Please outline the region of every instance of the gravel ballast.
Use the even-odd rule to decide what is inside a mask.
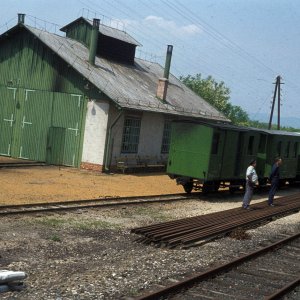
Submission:
[[[94,210],[86,210],[59,214],[13,217],[3,217],[0,226],[0,264],[2,269],[6,269],[26,272],[29,276],[25,281],[26,287],[22,292],[5,293],[1,294],[1,299],[118,299],[139,295],[158,284],[167,284],[179,279],[196,271],[201,271],[255,249],[259,245],[263,246],[274,239],[280,234],[287,234],[298,231],[300,227],[300,214],[298,213],[279,219],[254,229],[248,230],[245,239],[239,240],[229,237],[222,238],[201,246],[184,250],[175,250],[160,248],[135,242],[138,236],[130,233],[131,228],[164,221],[209,213],[241,206],[242,193],[233,197],[215,194],[201,199],[170,203]],[[300,191],[296,189],[279,191],[278,195],[286,195]],[[253,202],[266,200],[267,194],[255,195]]]

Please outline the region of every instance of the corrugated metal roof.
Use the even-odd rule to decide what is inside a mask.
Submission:
[[[196,124],[214,127],[229,130],[245,132],[254,131],[261,133],[275,135],[287,136],[291,136],[300,137],[300,132],[293,132],[278,130],[271,130],[260,128],[251,127],[239,126],[231,124],[217,123],[211,123],[202,121],[186,120],[177,120],[173,122],[176,123],[185,123]]]
[[[134,38],[124,31],[111,27],[105,25],[100,23],[99,30],[100,33],[106,36],[108,36],[125,42],[131,44],[138,46],[142,46],[139,42],[134,39]],[[92,26],[93,25],[93,21],[90,20],[83,17],[81,17],[68,24],[60,29],[62,31],[66,31],[66,28],[70,26],[70,25],[79,21],[80,20],[82,20],[88,23]]]
[[[88,62],[89,50],[79,42],[74,40],[44,31],[25,25],[25,27],[70,65],[121,107],[131,109],[136,109],[146,111],[166,113],[174,115],[177,115],[230,122],[225,116],[188,88],[178,79],[174,76],[170,74],[166,103],[164,103],[156,97],[156,92],[158,80],[163,74],[163,68],[158,64],[139,59],[135,59],[134,66],[115,63],[103,58],[96,57],[95,66],[93,66]]]

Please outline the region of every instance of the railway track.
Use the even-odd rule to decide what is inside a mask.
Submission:
[[[199,193],[194,193],[190,195],[183,193],[178,194],[169,194],[161,195],[145,196],[123,197],[109,197],[96,199],[84,200],[66,201],[62,202],[42,203],[31,204],[17,205],[10,205],[0,206],[0,216],[4,216],[22,214],[42,213],[53,212],[76,210],[80,209],[103,208],[117,206],[132,205],[136,205],[156,203],[165,203],[177,201],[199,199]]]
[[[183,300],[200,299],[220,299],[224,300],[229,299],[269,299],[279,299],[296,288],[300,286],[300,266],[299,262],[300,256],[300,232],[295,233],[297,234],[282,238],[265,247],[258,250],[234,259],[226,264],[220,265],[207,271],[197,274],[155,291],[146,294],[134,299],[138,300],[177,299]],[[291,292],[289,299],[299,299],[300,290],[293,296]]]
[[[41,162],[27,161],[16,161],[12,162],[0,162],[0,168],[23,168],[30,167],[43,166],[47,166],[46,163]]]
[[[237,228],[254,226],[278,217],[294,213],[300,210],[300,193],[276,199],[276,207],[268,207],[265,202],[252,205],[253,210],[249,211],[241,208],[237,208],[210,214],[161,223],[132,229],[132,233],[142,235],[136,240],[140,242],[173,248],[177,247],[186,248],[204,243],[219,236],[223,236],[231,232]]]

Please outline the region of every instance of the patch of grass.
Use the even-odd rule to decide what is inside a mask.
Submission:
[[[55,242],[61,242],[62,240],[61,239],[58,235],[54,234],[55,235],[50,236],[50,240],[54,241]]]
[[[58,228],[63,227],[69,223],[68,220],[60,218],[50,217],[44,217],[36,220],[36,223],[47,226],[47,227],[51,227]]]
[[[66,218],[48,217],[44,217],[35,220],[33,221],[44,226],[56,228],[73,228],[82,230],[97,229],[115,229],[120,228],[120,225],[101,220],[80,219],[80,220],[73,218]]]
[[[141,293],[141,291],[139,289],[135,288],[131,288],[128,293],[128,295],[134,296],[135,297]]]
[[[92,221],[87,221],[77,222],[76,227],[77,228],[82,230],[95,229],[115,229],[120,228],[120,225],[104,221],[100,220],[96,220]]]
[[[136,215],[143,215],[147,216],[155,221],[165,221],[169,220],[169,218],[165,213],[164,211],[160,209],[141,206],[135,209],[133,214]]]

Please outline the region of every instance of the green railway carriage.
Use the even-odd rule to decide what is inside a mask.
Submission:
[[[286,181],[288,181],[291,183],[299,179],[299,172],[300,174],[299,165],[299,155],[300,137],[300,133],[290,132],[285,132],[272,130],[268,131],[269,135],[267,146],[267,157],[265,171],[264,176],[267,177],[270,172],[273,162],[273,158],[278,156],[283,159],[283,163],[280,169],[280,173],[282,184]]]
[[[228,186],[231,192],[233,192],[245,184],[245,171],[251,160],[255,158],[257,162],[256,170],[259,178],[260,185],[266,185],[268,177],[275,157],[280,155],[284,161],[281,172],[283,182],[295,180],[297,175],[300,171],[298,164],[298,155],[300,138],[300,134],[277,131],[270,131],[261,129],[241,127],[225,124],[212,124],[187,121],[173,122],[172,133],[167,172],[171,178],[176,178],[177,183],[182,184],[186,192],[190,192],[194,189],[201,189],[205,192],[216,190],[221,186],[223,187]]]

